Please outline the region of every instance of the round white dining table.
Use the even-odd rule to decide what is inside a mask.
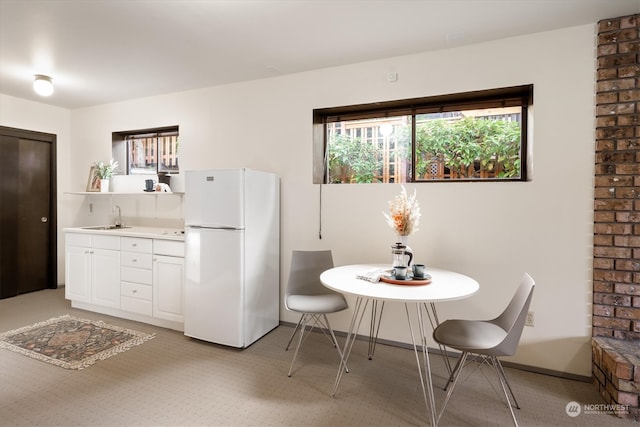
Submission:
[[[336,267],[325,271],[320,275],[320,280],[325,287],[341,293],[355,296],[356,300],[353,314],[344,347],[343,357],[340,362],[332,394],[335,396],[343,374],[346,370],[347,362],[363,317],[369,301],[378,302],[397,302],[404,303],[425,402],[432,426],[437,425],[435,403],[427,344],[426,321],[427,317],[433,323],[429,310],[431,306],[437,324],[438,323],[434,303],[468,298],[479,290],[479,283],[472,278],[462,274],[441,269],[427,268],[426,273],[432,277],[430,283],[422,285],[414,285],[409,282],[405,285],[393,284],[380,281],[372,282],[357,277],[371,272],[391,269],[388,265],[374,264],[356,264]],[[410,309],[415,308],[417,317],[417,332],[410,315]],[[418,347],[423,349],[421,363]],[[371,335],[375,329],[372,323]],[[374,317],[372,312],[372,322]]]

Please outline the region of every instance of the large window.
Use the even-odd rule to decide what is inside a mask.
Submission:
[[[314,110],[314,182],[337,183],[391,183],[475,180],[508,181],[527,179],[527,121],[532,98],[532,85],[434,97]]]
[[[113,133],[113,148],[114,156],[122,166],[126,164],[126,174],[163,174],[179,172],[179,135],[178,126],[172,127],[141,130],[134,131],[118,132]]]

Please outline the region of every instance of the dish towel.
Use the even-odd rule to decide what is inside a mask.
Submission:
[[[356,275],[356,278],[359,279],[374,283],[380,281],[380,277],[388,273],[386,270],[382,269],[373,269],[375,270],[370,270],[360,273]]]

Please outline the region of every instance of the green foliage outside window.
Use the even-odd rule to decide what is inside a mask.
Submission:
[[[445,167],[461,178],[477,178],[480,172],[494,173],[496,178],[511,178],[520,176],[520,137],[521,131],[520,122],[467,117],[461,120],[451,122],[443,119],[430,120],[420,123],[416,128],[417,137],[416,152],[416,174],[418,179],[429,174],[429,169],[433,163],[438,161],[444,163]]]
[[[367,143],[362,143],[360,138],[355,138],[345,135],[340,134],[335,136],[329,141],[328,152],[328,159],[330,182],[339,183],[367,183],[376,182],[376,178],[379,167],[378,157],[379,153],[377,148],[373,144]]]
[[[521,156],[521,127],[519,121],[513,121],[468,117],[457,120],[443,119],[426,119],[416,115],[415,174],[413,181],[433,179],[432,167],[441,164],[448,173],[448,179],[499,178],[516,178],[520,176]],[[402,163],[410,170],[411,154],[411,126],[403,125],[395,125],[393,152],[385,153],[376,143],[362,142],[361,138],[340,134],[333,134],[328,141],[328,169],[329,183],[366,183],[381,182],[383,159],[395,156],[403,161],[395,163],[396,168]]]

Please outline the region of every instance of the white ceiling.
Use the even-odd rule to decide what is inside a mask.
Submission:
[[[118,101],[242,81],[265,78],[310,70],[440,49],[596,22],[603,19],[640,13],[640,0],[272,0],[0,0],[0,93],[72,109]],[[32,92],[33,74],[44,74],[53,77],[56,90],[50,98],[40,98]]]

